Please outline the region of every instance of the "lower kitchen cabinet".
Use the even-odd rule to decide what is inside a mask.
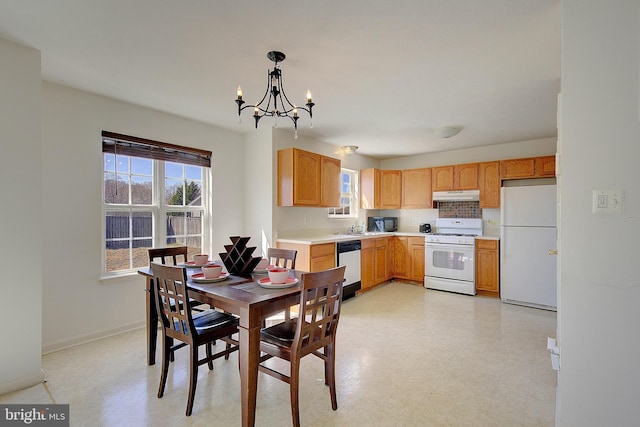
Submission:
[[[362,239],[361,244],[361,286],[364,291],[386,281],[391,278],[390,257],[393,251],[390,248],[390,242],[392,239],[387,236],[382,238],[378,238]]]
[[[375,238],[374,259],[374,284],[378,284],[387,281],[392,277],[391,274],[389,252],[390,254],[389,247],[391,238],[387,237]]]
[[[322,271],[336,267],[336,257],[335,242],[309,245],[305,244],[286,243],[278,242],[276,247],[286,249],[293,249],[297,251],[296,262],[296,269],[302,271],[311,272]]]
[[[424,269],[425,239],[422,237],[397,236],[392,238],[392,245],[394,258],[392,276],[395,278],[404,279],[422,284],[424,279]]]
[[[476,294],[496,297],[500,297],[499,282],[499,240],[476,239]]]
[[[375,239],[363,239],[361,242],[361,288],[364,290],[373,287],[375,284],[374,271],[375,273],[375,258],[374,254],[375,250]]]

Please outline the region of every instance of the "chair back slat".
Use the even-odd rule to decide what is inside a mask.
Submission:
[[[161,264],[167,265],[170,259],[173,263],[168,265],[176,265],[180,262],[187,262],[188,250],[188,246],[171,246],[173,247],[157,248],[152,248],[148,249],[149,259],[150,263],[160,259]],[[181,261],[177,257],[182,257]]]
[[[300,357],[326,346],[334,341],[341,310],[345,265],[332,269],[319,272],[303,274],[302,279],[303,290],[301,294],[300,307],[300,317],[297,323],[294,341],[296,345],[292,348],[292,359],[296,354]]]
[[[269,260],[269,264],[284,268],[295,269],[297,250],[284,249],[278,248],[268,248],[267,253],[267,259]]]

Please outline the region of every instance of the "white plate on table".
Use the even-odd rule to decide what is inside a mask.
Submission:
[[[192,275],[191,277],[192,281],[196,282],[197,283],[210,283],[223,281],[229,278],[229,273],[223,272],[219,277],[213,278],[205,278],[203,273],[197,273]]]
[[[208,265],[212,265],[216,263],[210,261],[205,264],[198,265],[193,261],[189,261],[179,265],[188,268],[203,268],[201,267]]]
[[[286,283],[272,284],[269,278],[267,277],[257,280],[257,282],[261,287],[271,289],[279,289],[291,287],[296,285],[300,281],[296,278],[291,277],[287,278]]]

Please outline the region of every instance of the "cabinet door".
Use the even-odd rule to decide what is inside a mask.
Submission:
[[[500,174],[500,163],[496,161],[497,162],[487,162],[479,164],[479,178],[480,200],[480,208],[500,208],[500,189],[501,185]]]
[[[543,177],[555,177],[555,156],[545,156],[536,158],[536,176]]]
[[[424,267],[425,265],[425,239],[421,237],[409,237],[408,242],[408,252],[409,264],[408,275],[410,280],[423,282],[425,271]]]
[[[321,180],[320,184],[321,198],[320,205],[324,207],[340,207],[340,184],[341,160],[337,159],[321,156]]]
[[[321,156],[315,153],[294,149],[293,185],[294,205],[298,205],[318,206],[320,202],[320,185],[321,163]]]
[[[474,190],[478,189],[478,164],[474,163],[470,164],[454,165],[453,186],[453,190]]]
[[[323,244],[311,245],[310,250],[310,272],[322,271],[336,267],[335,266],[335,243],[327,243]]]
[[[396,236],[391,239],[391,246],[394,257],[391,274],[395,277],[400,278],[408,278],[409,257],[408,246],[408,238],[404,236]]]
[[[501,179],[509,179],[530,178],[535,177],[535,158],[524,158],[522,159],[513,159],[501,161]]]
[[[389,276],[388,254],[389,238],[377,238],[376,241],[375,251],[374,255],[375,259],[375,266],[374,283],[378,284],[388,280]]]
[[[427,168],[402,170],[402,208],[419,209],[423,209],[432,208],[431,169]]]
[[[379,170],[373,168],[361,169],[359,173],[360,189],[360,209],[373,209],[377,207],[375,205],[376,201],[376,182],[379,177]]]
[[[476,289],[481,293],[494,296],[499,298],[499,262],[498,241],[494,240],[477,239],[476,244]]]
[[[375,239],[363,239],[361,243],[361,283],[362,289],[368,289],[374,285],[375,260],[374,255],[375,243]]]
[[[378,208],[383,209],[397,209],[401,207],[401,187],[402,185],[401,170],[380,170],[380,204]]]
[[[432,168],[432,187],[433,191],[448,191],[453,190],[454,179],[453,181],[454,167],[452,166],[441,166]]]

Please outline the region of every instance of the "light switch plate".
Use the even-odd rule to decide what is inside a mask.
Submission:
[[[592,201],[592,213],[623,213],[623,190],[593,190]]]

